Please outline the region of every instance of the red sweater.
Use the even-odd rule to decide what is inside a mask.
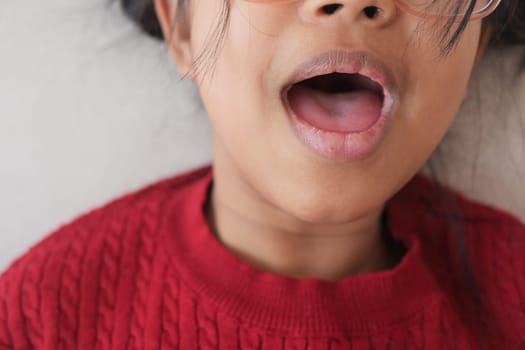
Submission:
[[[255,349],[269,350],[292,349],[324,350],[349,349],[399,350],[404,349],[482,349],[475,341],[481,336],[486,349],[525,349],[525,227],[517,218],[498,210],[469,200],[448,188],[443,197],[429,178],[417,175],[387,203],[386,210],[390,232],[407,247],[407,253],[394,269],[348,277],[332,282],[315,279],[296,279],[257,270],[228,251],[211,234],[202,210],[213,178],[211,167],[203,167],[176,177],[169,178],[119,198],[62,226],[14,262],[0,278],[0,349],[65,349],[222,349],[226,350]],[[465,223],[464,249],[469,253],[473,274],[470,280],[458,252],[459,245],[442,204],[453,197],[460,201],[457,216]],[[474,290],[470,281],[478,284]]]

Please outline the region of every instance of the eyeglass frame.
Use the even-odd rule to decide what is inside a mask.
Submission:
[[[405,0],[393,0],[397,6],[406,12],[420,18],[427,19],[443,19],[449,21],[453,18],[459,16],[453,15],[445,15],[429,14],[413,9],[410,5],[406,4]],[[474,20],[481,19],[488,16],[496,10],[502,0],[489,0],[489,2],[481,11],[470,14],[469,20]],[[259,3],[272,3],[279,2],[277,3],[291,2],[302,1],[300,0],[242,0],[246,2]],[[453,20],[453,22],[457,22],[462,21],[461,16]]]

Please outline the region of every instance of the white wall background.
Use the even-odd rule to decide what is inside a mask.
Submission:
[[[122,15],[116,2],[109,0],[28,0],[4,2],[0,15],[0,272],[12,260],[60,224],[121,194],[156,180],[210,161],[210,129],[205,115],[198,105],[196,92],[192,84],[178,82],[178,77],[163,45],[141,35]],[[471,196],[508,210],[525,219],[525,117],[525,80],[519,77],[515,86],[510,89],[510,78],[515,76],[513,68],[522,48],[504,53],[492,52],[477,72],[470,97],[446,140],[443,148],[449,183]]]
[[[2,2],[0,19],[0,269],[59,224],[76,216],[81,212],[123,193],[165,176],[205,163],[210,159],[209,127],[205,115],[195,102],[197,94],[189,83],[181,83],[162,45],[141,35],[120,12],[116,2],[110,6],[110,0],[29,0]]]

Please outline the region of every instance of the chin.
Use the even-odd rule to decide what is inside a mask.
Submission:
[[[279,207],[286,212],[304,222],[312,224],[338,224],[357,220],[362,217],[367,215],[377,207],[370,203],[369,196],[361,195],[338,191],[334,193],[321,190],[307,191],[308,190],[295,189],[293,193],[298,193],[302,194],[291,197],[281,198]],[[383,203],[378,203],[378,207]]]

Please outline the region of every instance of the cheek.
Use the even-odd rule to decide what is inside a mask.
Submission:
[[[223,45],[216,58],[214,68],[209,76],[200,76],[198,83],[204,105],[209,112],[209,116],[216,132],[224,135],[224,139],[236,138],[238,142],[250,141],[250,135],[258,130],[269,129],[268,121],[272,118],[261,118],[265,115],[269,116],[276,107],[272,102],[278,102],[271,98],[276,93],[267,85],[270,64],[275,57],[274,53],[277,49],[275,39],[271,34],[261,32],[259,27],[254,24],[250,19],[254,18],[241,5],[237,5],[232,8],[226,34]],[[275,21],[276,16],[267,16]]]
[[[442,138],[454,119],[464,99],[476,56],[480,32],[478,25],[469,25],[455,50],[441,59],[436,59],[436,49],[430,46],[426,48],[419,47],[410,64],[408,83],[402,97],[403,107],[401,118],[406,118],[413,128],[421,132],[414,132],[420,143],[430,149],[436,146]]]

